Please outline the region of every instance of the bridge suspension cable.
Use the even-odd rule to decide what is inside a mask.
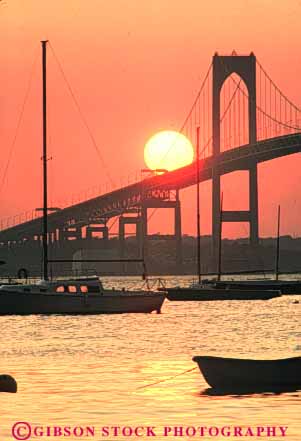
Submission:
[[[258,106],[261,113],[258,118],[259,126],[258,134],[261,139],[277,135],[291,133],[301,130],[301,109],[293,103],[280,89],[271,78],[261,64],[257,60],[258,72],[258,86],[259,90],[258,99]]]
[[[208,86],[209,82],[210,73],[212,72],[212,62],[207,71],[200,88],[187,115],[182,125],[179,130],[179,133],[185,134],[188,139],[192,142],[194,137],[192,133],[192,120],[194,115],[195,124],[195,128],[197,124],[196,117],[196,110],[199,105],[202,95]],[[174,147],[176,143],[176,138],[171,144],[167,150],[162,156],[160,160],[161,164]],[[190,129],[190,133],[188,135],[187,130],[186,130],[189,125]],[[199,109],[199,121],[200,119],[200,107]]]
[[[299,112],[301,112],[301,109],[297,106],[285,95],[283,93],[271,78],[263,67],[261,63],[256,58],[256,62],[260,69],[264,74],[273,86],[286,101],[294,108]]]
[[[61,63],[53,47],[50,42],[48,43],[58,67],[67,87],[79,114],[82,121],[87,131],[91,141],[96,151],[98,157],[101,163],[105,170],[105,172],[111,184],[114,185],[114,182],[111,176],[108,168],[98,145],[90,127],[84,115],[80,105],[75,95],[74,91],[69,82],[66,75]]]
[[[210,75],[212,72],[212,63],[208,70],[201,87],[195,99],[191,108],[186,117],[182,126],[179,131],[187,136],[191,140],[193,141],[196,133],[196,127],[200,127],[200,131],[203,139],[203,146],[199,157],[205,157],[211,155],[212,135],[212,113],[211,80]],[[223,94],[223,99],[222,114],[219,122],[222,123],[228,118],[228,127],[225,131],[228,135],[229,140],[224,132],[224,150],[226,145],[226,144],[231,138],[231,126],[233,126],[233,115],[240,115],[240,112],[236,112],[236,107],[240,110],[246,107],[245,103],[240,104],[240,101],[246,98],[241,93],[241,79],[235,86],[234,90],[227,87]],[[235,126],[240,126],[240,121],[238,120]],[[246,120],[246,115],[244,115],[242,120]],[[240,140],[240,133],[237,129],[238,134]],[[238,97],[238,105],[235,104]]]
[[[241,79],[236,86],[236,87],[234,91],[232,91],[231,97],[229,92],[228,94],[230,97],[229,97],[227,106],[225,105],[220,119],[220,123],[222,123],[230,112],[230,109],[233,103],[235,98],[239,92],[240,90],[239,86],[241,82]],[[209,137],[205,143],[204,144],[200,152],[200,157],[199,159],[206,157],[205,153],[207,150],[209,146],[212,141],[212,135],[211,133]],[[195,123],[195,130],[197,126],[195,121]]]
[[[258,139],[265,139],[268,137],[278,136],[285,133],[284,128],[290,133],[294,131],[301,131],[300,118],[300,109],[290,101],[280,90],[266,73],[266,71],[262,69],[259,63],[259,77],[257,86],[258,90],[256,106],[257,111]],[[247,92],[239,85],[237,79],[232,75],[230,73],[225,64],[221,60],[226,73],[229,73],[229,77],[234,84],[238,87],[245,98],[249,99]]]
[[[203,139],[203,144],[204,146],[201,153],[206,150],[210,153],[210,145],[212,137],[211,134],[211,84],[212,70],[213,64],[211,63],[208,69],[199,91],[183,123],[179,131],[184,134],[195,144],[196,127],[200,127],[200,132]]]
[[[181,128],[180,131],[181,132],[183,131],[187,123],[192,115],[194,110],[195,110],[197,105],[199,102],[201,95],[204,90],[206,85],[208,84],[207,82],[209,78],[209,76],[212,70],[212,63],[211,63],[208,69],[204,79],[202,83],[201,87],[193,103],[190,110],[187,115]]]
[[[301,111],[292,101],[288,99],[263,68],[257,60],[258,71],[257,80],[257,98],[256,102],[257,116],[257,136],[259,140],[270,138],[301,131]],[[229,76],[221,91],[221,107],[222,115],[220,119],[221,127],[221,150],[227,150],[240,145],[248,144],[249,140],[248,113],[249,95],[244,82],[236,75],[230,73],[222,60],[224,70]],[[212,71],[212,63],[208,70],[201,87],[185,119],[180,131],[193,141],[195,135],[196,127],[199,125],[203,140],[203,147],[201,152],[202,158],[211,155],[212,135],[212,104],[210,75]],[[234,88],[230,87],[232,81]]]

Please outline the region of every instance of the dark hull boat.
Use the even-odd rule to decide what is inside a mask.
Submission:
[[[92,279],[79,279],[59,281],[42,281],[39,283],[31,285],[18,285],[4,286],[0,287],[0,315],[11,315],[48,314],[80,314],[119,313],[149,313],[153,311],[160,312],[165,296],[163,293],[152,291],[134,291],[111,289],[105,289],[100,281],[96,278]]]
[[[48,267],[49,262],[64,262],[64,260],[48,260],[48,213],[47,158],[47,122],[46,115],[47,111],[46,90],[46,49],[47,41],[42,41],[43,92],[43,213],[43,280],[37,283],[24,285],[12,284],[0,286],[0,315],[57,314],[80,314],[121,313],[145,313],[155,311],[160,312],[165,297],[163,293],[154,291],[117,289],[108,289],[104,288],[98,278],[59,280],[49,280]]]
[[[164,288],[168,300],[173,301],[211,301],[234,300],[267,300],[278,297],[282,294],[278,291],[274,290],[237,289],[226,289],[202,286],[198,287],[186,287]]]
[[[222,289],[242,289],[267,290],[278,290],[284,295],[301,295],[301,280],[279,280],[279,268],[280,246],[280,205],[278,209],[277,237],[277,244],[275,264],[275,279],[273,280],[264,279],[250,280],[221,281],[219,280],[215,282],[214,287]]]
[[[248,290],[252,289],[257,290],[279,290],[284,295],[301,295],[301,281],[279,280],[247,280],[243,281],[225,281],[215,282],[215,286],[220,289],[231,289]]]
[[[43,314],[96,314],[139,313],[149,313],[153,311],[160,312],[164,297],[163,295],[145,294],[120,295],[116,294],[100,296],[95,294],[90,296],[80,295],[26,294],[23,295],[7,293],[7,296],[3,291],[0,295],[0,315],[20,315]]]
[[[197,192],[197,257],[198,279],[198,283],[187,287],[162,288],[161,290],[165,292],[168,300],[175,301],[213,301],[236,300],[268,300],[279,296],[282,294],[277,290],[263,290],[254,288],[244,289],[239,289],[239,287],[228,289],[228,287],[217,286],[212,283],[203,283],[201,280],[201,262],[200,257],[201,253],[200,246],[200,214],[199,191],[199,175],[200,171],[199,166],[199,138],[199,126],[197,132],[196,172]],[[220,280],[221,274],[221,260],[222,230],[223,211],[222,209],[223,197],[222,195],[220,210],[220,222],[218,250],[218,280]]]
[[[207,383],[216,390],[243,391],[259,391],[296,390],[301,388],[301,357],[276,360],[257,360],[243,359],[225,358],[209,356],[196,356],[192,358],[198,365]]]
[[[0,392],[5,392],[16,393],[17,391],[17,384],[15,380],[12,376],[4,374],[2,375],[0,375]]]

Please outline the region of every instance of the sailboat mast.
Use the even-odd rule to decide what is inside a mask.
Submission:
[[[223,209],[223,192],[221,195],[220,211],[219,228],[219,233],[218,252],[218,261],[217,280],[220,281],[221,279],[221,273],[222,253],[222,229],[223,221],[222,223]]]
[[[46,49],[47,41],[41,41],[42,47],[42,80],[43,120],[43,154],[42,158],[43,162],[43,279],[48,281],[48,218],[47,220],[48,212],[47,182],[47,111],[46,78]]]
[[[277,240],[276,253],[275,272],[275,277],[277,281],[279,277],[279,262],[280,244],[280,204],[278,207],[278,211],[277,230]]]
[[[197,191],[197,261],[198,279],[199,285],[201,282],[201,272],[200,251],[200,199],[199,201],[200,193],[199,172],[200,145],[200,127],[197,127],[197,131],[196,136],[197,134],[196,153],[196,169]]]

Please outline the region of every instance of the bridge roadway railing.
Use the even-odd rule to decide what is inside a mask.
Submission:
[[[120,215],[128,209],[141,206],[143,200],[152,199],[159,199],[164,200],[169,199],[169,190],[182,189],[193,185],[197,182],[195,162],[187,166],[161,175],[151,177],[111,192],[65,208],[48,216],[49,232],[79,223],[90,224],[99,217],[108,218]],[[221,152],[218,157],[210,157],[200,160],[199,167],[199,181],[202,182],[211,179],[213,169],[217,167],[221,175],[235,171],[248,169],[252,164],[262,162],[301,151],[301,133],[290,134],[258,142],[254,144],[241,146],[231,150]],[[40,235],[42,230],[42,218],[38,218],[1,231],[0,236],[0,242],[17,241],[27,238],[31,238],[35,235]]]

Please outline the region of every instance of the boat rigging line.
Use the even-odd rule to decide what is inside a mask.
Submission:
[[[21,105],[19,116],[18,118],[14,136],[10,147],[7,162],[5,166],[0,186],[0,197],[5,184],[5,182],[11,161],[18,137],[26,106],[31,88],[36,64],[37,62],[38,52],[36,47],[34,56],[34,60],[31,66],[29,77],[23,101]]]
[[[218,261],[217,276],[217,280],[220,281],[221,279],[221,275],[222,269],[221,264],[222,266],[222,236],[223,216],[223,192],[221,193],[220,210],[219,227],[219,231],[218,250]]]
[[[162,383],[172,380],[177,377],[181,376],[185,374],[193,371],[197,369],[197,367],[195,367],[181,372],[173,376],[169,377],[165,379],[159,380],[155,382],[141,386],[135,389],[138,390],[145,389],[156,385]]]

